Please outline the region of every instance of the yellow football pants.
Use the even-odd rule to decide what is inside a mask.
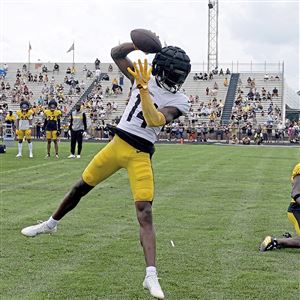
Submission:
[[[300,214],[298,210],[298,215],[291,212],[288,212],[288,218],[294,226],[295,230],[299,237],[300,235],[300,218],[298,218]]]
[[[116,135],[111,142],[110,142],[100,151],[95,156],[84,171],[82,177],[84,181],[91,186],[95,186],[113,174],[120,169],[123,168],[127,169],[132,193],[135,201],[153,201],[154,190],[153,173],[151,163],[150,154],[138,150],[127,143]]]

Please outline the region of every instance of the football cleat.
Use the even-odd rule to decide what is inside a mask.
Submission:
[[[77,158],[80,159],[82,157],[79,155],[77,155]]]
[[[53,228],[52,229],[48,227],[46,220],[45,222],[40,222],[39,224],[23,228],[21,231],[22,234],[28,237],[34,237],[39,234],[43,234],[50,233],[48,234],[55,233],[57,230],[57,226],[56,226]]]
[[[265,237],[260,246],[260,251],[262,252],[269,251],[275,249],[279,248],[278,247],[278,243],[276,239],[277,238],[270,237],[272,236],[269,236]]]
[[[55,158],[57,158],[58,160],[59,156],[58,153],[57,155],[56,153]]]
[[[68,159],[74,159],[75,157],[75,155],[71,154],[68,156]]]
[[[49,159],[50,158],[50,154],[47,154],[45,157],[45,159]]]
[[[292,236],[289,232],[285,232],[283,235],[283,237],[288,238],[292,238]]]
[[[152,274],[145,277],[143,284],[143,286],[144,288],[149,290],[150,294],[154,297],[158,299],[164,299],[164,294],[159,283],[156,273]]]
[[[29,158],[33,158],[33,154],[31,152],[29,155]]]
[[[22,154],[18,153],[16,156],[16,158],[21,158],[22,156]]]

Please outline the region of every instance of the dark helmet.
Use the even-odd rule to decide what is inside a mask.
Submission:
[[[55,100],[51,100],[50,102],[49,100],[48,107],[51,109],[56,109],[57,107],[57,102]]]
[[[180,88],[184,82],[188,75],[191,69],[190,59],[189,58],[185,51],[178,47],[168,46],[161,49],[155,56],[152,63],[152,75],[156,76],[159,83],[165,88],[171,92],[176,93]]]
[[[21,101],[20,104],[20,109],[23,110],[29,110],[30,106],[30,103],[28,101],[24,100],[25,101]]]

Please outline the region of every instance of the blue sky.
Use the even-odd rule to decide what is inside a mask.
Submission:
[[[145,28],[150,29],[158,34],[162,41],[182,47],[189,55],[193,63],[201,63],[207,59],[207,32],[208,15],[207,0],[131,0],[127,1],[112,0],[0,0],[0,62],[27,62],[28,42],[32,44],[31,60],[35,62],[39,59],[45,62],[72,62],[72,53],[65,53],[75,40],[75,61],[84,62],[94,61],[97,56],[104,62],[111,62],[110,49],[120,42],[130,41],[130,30],[137,28]],[[219,62],[268,62],[277,63],[281,61],[285,61],[285,73],[289,84],[296,90],[300,90],[299,77],[299,0],[281,1],[233,0],[229,1],[219,0]],[[133,55],[133,60],[142,54],[138,53]]]

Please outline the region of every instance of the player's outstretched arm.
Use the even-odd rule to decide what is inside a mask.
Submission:
[[[121,71],[131,82],[132,83],[134,82],[134,78],[128,71],[128,67],[132,69],[133,69],[133,65],[132,61],[126,56],[132,51],[137,50],[135,46],[132,42],[128,42],[130,43],[124,43],[120,45],[113,48],[112,48],[111,52],[111,56],[114,61]]]

